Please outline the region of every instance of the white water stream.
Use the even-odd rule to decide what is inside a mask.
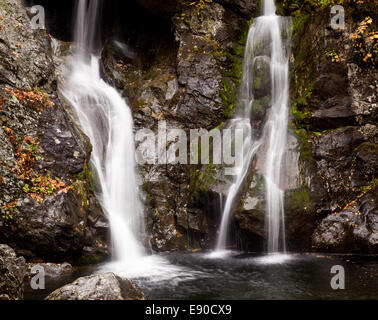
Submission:
[[[100,52],[101,44],[99,40],[100,31],[101,0],[79,0],[78,4],[75,30],[76,50],[70,65],[70,73],[67,80],[62,89],[62,93],[72,105],[81,127],[90,140],[93,147],[91,158],[91,165],[95,172],[98,190],[97,196],[109,220],[113,247],[113,258],[111,262],[101,267],[99,272],[114,272],[121,276],[132,278],[148,278],[152,281],[159,281],[163,279],[173,279],[179,275],[189,278],[194,276],[184,268],[172,265],[165,259],[156,255],[148,255],[143,244],[145,236],[143,206],[139,198],[139,192],[136,177],[136,168],[132,113],[128,105],[117,91],[100,78]]]
[[[234,184],[230,188],[222,216],[221,225],[216,247],[216,252],[220,253],[226,249],[228,233],[232,215],[239,190],[246,181],[251,169],[251,164],[256,155],[264,159],[262,171],[265,181],[266,217],[265,217],[268,239],[267,249],[269,253],[286,252],[285,237],[284,206],[283,198],[285,193],[280,187],[283,172],[282,164],[287,142],[288,120],[289,76],[289,64],[285,46],[282,39],[283,34],[288,35],[290,26],[286,18],[276,15],[276,8],[274,0],[264,0],[264,6],[263,15],[255,19],[249,31],[243,66],[243,74],[241,95],[242,111],[233,121],[232,127],[243,128],[245,133],[244,144],[244,155],[243,166],[239,171]],[[256,70],[260,69],[268,63],[270,70],[271,93],[267,114],[262,133],[258,135],[253,129],[254,117],[251,118],[252,109],[255,99],[253,92],[253,87],[256,75]]]
[[[72,105],[82,128],[91,141],[93,148],[91,159],[92,166],[95,170],[100,189],[98,195],[103,209],[107,215],[110,223],[113,247],[114,260],[126,263],[139,259],[146,254],[144,248],[141,244],[144,236],[144,228],[143,207],[139,199],[136,177],[135,149],[134,145],[133,122],[131,110],[119,93],[100,78],[100,57],[96,55],[95,48],[97,39],[96,35],[101,4],[99,0],[78,0],[77,21],[75,29],[75,39],[78,47],[71,63],[71,73],[62,91],[64,95]]]

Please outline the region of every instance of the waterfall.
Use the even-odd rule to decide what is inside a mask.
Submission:
[[[235,208],[238,193],[245,183],[252,168],[253,159],[257,156],[262,164],[260,170],[264,176],[265,188],[266,215],[265,217],[268,240],[267,249],[269,253],[285,252],[284,190],[280,187],[281,178],[284,173],[282,165],[287,143],[289,88],[289,66],[287,49],[283,39],[283,35],[289,36],[290,25],[287,18],[276,15],[276,8],[274,0],[264,0],[263,15],[255,19],[249,30],[243,65],[243,74],[240,98],[241,107],[238,115],[232,121],[232,127],[239,128],[244,128],[245,135],[244,142],[244,152],[243,164],[236,176],[235,182],[230,188],[224,209],[216,248],[219,252],[226,248],[228,231],[232,213]],[[258,109],[257,104],[262,98],[266,99],[266,105]],[[257,116],[263,114],[264,125],[259,127]],[[265,94],[257,91],[256,87],[260,82],[259,90],[267,90]],[[265,84],[261,87],[261,81]]]
[[[81,127],[90,140],[93,147],[91,159],[91,163],[98,181],[98,197],[109,220],[112,238],[114,259],[118,261],[128,263],[145,255],[144,249],[141,244],[144,236],[143,207],[139,199],[136,177],[135,149],[134,145],[133,122],[131,110],[117,91],[102,80],[100,76],[100,57],[98,52],[100,29],[98,31],[101,6],[101,0],[79,0],[78,4],[75,31],[75,38],[77,45],[76,53],[72,60],[71,67],[71,73],[64,86],[62,92],[66,99],[71,103],[79,121]]]

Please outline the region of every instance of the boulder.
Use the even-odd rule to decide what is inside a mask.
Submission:
[[[24,292],[23,282],[26,272],[26,265],[24,257],[17,257],[17,256],[13,249],[6,245],[1,244],[0,247],[0,300],[23,300],[23,290]]]
[[[70,284],[56,290],[48,296],[45,300],[146,300],[147,298],[138,286],[133,282],[129,280],[121,278],[113,273],[106,273],[104,274],[98,274],[86,277],[79,278]]]

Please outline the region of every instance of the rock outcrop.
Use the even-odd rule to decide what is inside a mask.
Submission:
[[[346,7],[346,25],[344,30],[333,30],[329,25],[329,8],[325,8],[313,16],[304,13],[294,19],[294,59],[292,83],[292,103],[293,128],[299,144],[300,187],[294,190],[294,194],[301,194],[303,205],[292,208],[298,199],[288,199],[287,212],[296,212],[296,219],[304,219],[310,223],[306,233],[306,249],[310,247],[307,239],[312,239],[312,250],[340,252],[377,252],[376,223],[377,216],[376,193],[377,177],[378,131],[376,126],[378,113],[377,94],[378,84],[375,73],[374,61],[366,61],[356,56],[357,44],[352,36],[364,18],[362,4],[355,4],[361,8]],[[289,233],[289,238],[294,248],[298,239],[295,233],[301,234],[298,228]],[[288,227],[294,222],[288,220]]]
[[[26,265],[24,257],[17,257],[16,253],[9,246],[1,244],[0,247],[0,300],[23,300],[23,280],[25,276],[26,272]]]
[[[51,38],[42,30],[33,30],[29,17],[20,0],[7,0],[1,2],[0,11],[0,185],[0,239],[27,258],[41,258],[52,261],[71,260],[81,259],[88,251],[96,259],[107,255],[106,232],[106,220],[96,200],[92,195],[90,179],[91,175],[88,165],[91,149],[91,145],[62,104],[57,93],[57,82],[52,52]]]
[[[103,274],[98,274],[86,277],[80,278],[69,284],[61,288],[56,290],[48,296],[45,300],[146,300],[147,298],[137,285],[133,282],[129,280],[121,278],[112,273],[107,273]]]

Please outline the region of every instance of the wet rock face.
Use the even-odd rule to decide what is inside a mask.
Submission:
[[[259,9],[259,5],[257,1],[251,0],[217,0],[217,2],[218,2],[224,6],[224,7],[239,13],[243,15],[248,18],[249,18],[256,13]]]
[[[212,128],[218,125],[225,117],[220,94],[223,88],[222,81],[222,65],[226,64],[226,58],[222,50],[230,50],[233,43],[239,37],[245,21],[235,14],[216,3],[210,3],[197,12],[195,8],[184,8],[182,16],[176,15],[173,19],[176,39],[180,45],[177,56],[177,64],[178,82],[185,90],[175,109],[174,114],[178,120],[196,128],[201,127]]]
[[[349,82],[347,76],[347,67],[342,65],[336,66],[325,63],[321,68],[319,77],[315,80],[314,87],[310,101],[309,106],[310,111],[312,111],[312,126],[315,131],[320,131],[348,125],[355,125],[355,120],[354,113],[352,109],[352,99],[349,95],[348,90]]]
[[[158,0],[136,0],[140,5],[157,15],[167,18],[171,18],[178,10],[182,5],[184,1],[170,0],[164,1],[164,3]],[[222,5],[226,8],[246,17],[246,18],[250,18],[258,9],[258,5],[257,1],[253,0],[216,0],[213,2],[217,2]]]
[[[23,280],[26,273],[26,265],[24,257],[17,257],[16,253],[12,250],[9,246],[1,244],[0,247],[0,300],[23,300]]]
[[[48,53],[47,39],[44,37],[42,32],[33,32],[30,21],[20,0],[7,0],[1,4],[0,14],[2,18],[1,22],[0,37],[0,83],[24,89],[31,88],[44,85],[48,82],[53,70],[52,60]]]
[[[189,35],[183,35],[180,44],[179,54],[180,60],[178,64],[178,80],[180,85],[186,88],[185,94],[179,102],[175,110],[175,114],[180,120],[193,126],[208,127],[221,121],[223,113],[221,99],[219,95],[220,91],[220,82],[222,78],[217,62],[210,54],[201,54],[191,55],[193,48],[198,48],[198,50],[209,50],[209,45],[207,41],[197,36]]]
[[[49,108],[42,113],[39,123],[40,123],[38,135],[40,136],[40,144],[42,159],[37,163],[41,168],[50,172],[56,176],[63,177],[72,178],[83,171],[86,162],[90,155],[91,150],[91,146],[89,141],[78,128],[66,112],[60,105],[56,105],[56,108]]]
[[[323,181],[327,181],[326,189],[331,199],[330,208],[334,209],[336,205],[343,203],[348,197],[345,192],[349,193],[353,197],[357,191],[352,188],[368,184],[371,180],[358,182],[354,175],[355,157],[354,151],[358,146],[364,142],[363,135],[354,128],[344,128],[342,129],[326,133],[314,139],[313,148],[313,152],[317,167],[321,172],[323,176]]]
[[[226,56],[232,49],[234,42],[238,40],[246,23],[245,19],[217,3],[208,3],[199,11],[194,6],[184,7],[181,13],[176,14],[173,18],[174,32],[178,47],[175,66],[177,77],[171,86],[177,92],[173,101],[169,103],[170,107],[169,115],[163,111],[163,118],[172,119],[170,125],[185,129],[192,128],[198,129],[203,128],[210,130],[223,122],[226,117],[221,94],[223,87],[222,81],[223,77],[222,70],[228,69]],[[215,173],[209,166],[179,166],[175,168],[168,166],[166,173],[169,177],[171,193],[159,193],[159,183],[150,183],[152,195],[158,196],[159,201],[154,204],[164,204],[157,207],[159,214],[161,209],[170,212],[168,220],[155,212],[153,216],[154,236],[163,251],[166,247],[165,242],[165,233],[172,244],[178,239],[181,247],[207,248],[212,246],[216,236],[214,224],[215,220],[219,221],[219,212],[213,212],[219,208],[216,194],[208,187],[209,183],[202,183],[198,178],[206,176],[210,181]],[[153,199],[151,204],[154,209]],[[175,230],[170,230],[173,225]]]
[[[309,18],[294,39],[294,54],[297,60],[294,67],[292,80],[293,124],[302,146],[300,150],[300,178],[307,191],[304,199],[317,200],[295,208],[299,214],[294,221],[312,221],[312,238],[307,235],[306,240],[311,239],[313,249],[336,252],[377,252],[375,235],[377,212],[376,198],[377,158],[377,82],[373,75],[374,71],[363,63],[355,60],[351,49],[353,45],[349,37],[360,21],[350,16],[347,20],[349,24],[345,31],[335,31],[326,27],[329,17],[327,11],[317,16]],[[295,197],[288,202],[288,211],[295,202]],[[288,220],[288,229],[292,225]]]
[[[69,284],[51,293],[45,300],[146,300],[147,298],[137,285],[133,282],[129,280],[121,278],[112,273],[108,273],[104,274],[99,274],[86,277],[80,278]]]
[[[350,204],[340,212],[337,212],[326,217],[322,221],[313,234],[313,242],[317,249],[335,252],[376,253],[378,244],[378,211],[377,207],[378,191],[376,186],[375,189],[370,190],[355,202]]]
[[[91,174],[87,164],[90,156],[91,145],[66,111],[58,97],[52,56],[51,39],[40,31],[33,31],[25,9],[20,1],[8,0],[1,4],[0,39],[0,115],[0,239],[27,258],[40,258],[55,261],[81,259],[83,252],[91,252],[96,259],[107,255],[107,224],[99,205],[95,200],[91,191],[90,178]]]
[[[12,218],[10,222],[5,222],[0,225],[2,232],[1,238],[5,240],[14,247],[18,249],[25,256],[32,257],[34,254],[51,259],[51,261],[68,256],[80,256],[84,244],[86,220],[85,212],[80,210],[81,204],[81,199],[75,193],[70,191],[67,194],[62,192],[56,196],[47,198],[40,204],[28,197],[19,200],[19,213],[15,214]]]

